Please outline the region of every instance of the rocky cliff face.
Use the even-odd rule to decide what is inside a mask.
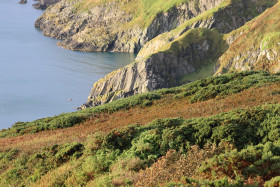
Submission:
[[[35,4],[33,4],[34,8],[39,9],[45,9],[51,5],[52,5],[59,2],[61,0],[40,0]]]
[[[122,4],[118,1],[109,1],[105,3],[94,4],[92,8],[81,11],[81,1],[77,0],[70,1],[68,0],[63,0],[54,6],[46,10],[44,14],[36,21],[35,26],[41,28],[44,34],[62,40],[59,45],[72,50],[99,51],[137,52],[148,42],[148,41],[165,32],[173,30],[186,21],[197,16],[202,13],[219,5],[224,0],[191,0],[169,9],[165,12],[163,11],[157,14],[150,22],[146,22],[145,25],[138,24],[134,17],[135,12],[131,12],[125,11],[124,6],[129,5],[130,1],[126,1]]]
[[[199,16],[191,19],[170,32],[166,32],[153,39],[144,46],[137,56],[136,62],[112,73],[94,84],[87,102],[81,108],[99,105],[105,103],[132,95],[161,88],[177,86],[183,76],[194,72],[205,65],[217,61],[228,48],[228,45],[234,42],[238,38],[238,34],[232,35],[224,40],[218,33],[228,33],[240,27],[253,18],[254,15],[262,13],[268,7],[273,5],[273,2],[266,4],[261,1],[252,0],[250,1],[237,1],[225,2],[213,10],[206,12],[200,17]],[[208,28],[199,33],[200,29],[194,28]],[[210,29],[214,29],[212,32],[217,34],[209,34]],[[201,34],[193,34],[194,31]],[[214,64],[212,71],[214,75]]]

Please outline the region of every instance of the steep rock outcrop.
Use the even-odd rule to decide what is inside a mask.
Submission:
[[[36,21],[35,26],[43,30],[43,34],[62,40],[59,45],[72,50],[99,51],[137,52],[147,43],[147,42],[160,34],[173,30],[186,21],[198,15],[219,5],[224,0],[197,0],[185,1],[180,5],[171,7],[167,10],[162,10],[154,15],[144,15],[148,17],[152,17],[152,19],[139,21],[137,20],[145,18],[138,18],[136,10],[132,11],[126,11],[125,7],[136,2],[126,1],[109,1],[105,3],[94,3],[91,8],[85,9],[85,7],[82,0],[75,0],[71,1],[63,0],[54,6],[46,10],[44,14],[38,19]],[[163,1],[163,6],[165,2]]]
[[[59,2],[61,0],[39,0],[37,3],[33,4],[33,7],[37,9],[45,9],[51,5],[52,5]]]
[[[198,67],[202,66],[212,60],[219,58],[226,48],[226,43],[218,32],[205,29],[194,29],[188,32],[187,32],[171,44],[164,46],[164,49],[152,55],[144,60],[137,61],[121,69],[114,71],[102,79],[95,83],[92,89],[87,103],[80,107],[83,108],[100,105],[117,99],[122,98],[136,94],[163,88],[172,87],[178,85],[179,80],[186,74],[194,72]]]

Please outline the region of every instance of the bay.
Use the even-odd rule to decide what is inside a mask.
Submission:
[[[122,67],[132,62],[135,58],[135,54],[117,53],[78,52],[64,49],[56,45],[57,40],[42,35],[42,32],[34,27],[34,21],[44,12],[41,10],[36,10],[31,6],[36,1],[29,1],[26,5],[18,4],[18,0],[0,0],[0,129],[8,128],[17,121],[32,121],[40,118],[57,115],[62,113],[75,111],[77,107],[86,101],[93,83],[110,72]]]

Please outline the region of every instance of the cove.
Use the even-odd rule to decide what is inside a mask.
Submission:
[[[132,62],[135,58],[135,54],[117,53],[76,52],[64,49],[56,45],[57,40],[43,36],[41,32],[34,27],[34,22],[44,11],[33,9],[32,4],[36,2],[29,0],[26,5],[18,4],[18,0],[1,0],[0,3],[0,129],[8,128],[17,121],[32,121],[40,118],[57,115],[63,113],[76,111],[75,108],[86,102],[89,93],[93,83],[107,74]]]

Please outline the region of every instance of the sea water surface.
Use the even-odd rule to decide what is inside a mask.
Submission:
[[[34,27],[34,21],[44,12],[41,10],[37,10],[32,7],[33,0],[28,0],[28,3],[24,5],[18,4],[18,0],[0,0],[0,129],[7,128],[16,122],[21,121],[30,121],[44,117],[57,115],[62,113],[75,111],[77,107],[86,101],[93,83],[110,72],[126,65],[133,61],[135,57],[135,54],[115,53],[76,52],[61,48],[56,45],[57,40],[43,36],[41,32]]]

